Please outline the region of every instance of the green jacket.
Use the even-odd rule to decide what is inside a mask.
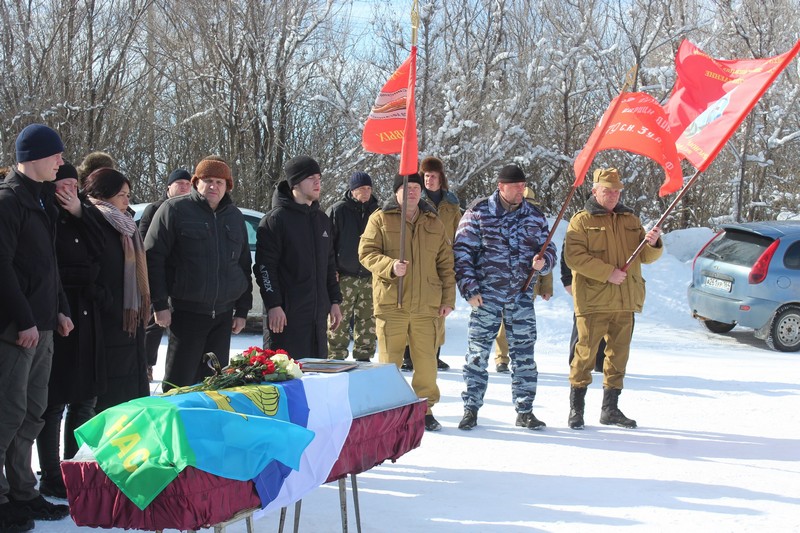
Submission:
[[[455,277],[453,267],[454,262],[451,243],[447,241],[445,227],[433,208],[423,200],[419,202],[420,211],[414,223],[408,222],[405,237],[405,259],[410,263],[403,285],[403,308],[410,313],[433,317],[438,316],[440,306],[455,307]],[[373,275],[373,302],[375,315],[397,310],[398,277],[392,272],[392,266],[399,257],[401,209],[399,205],[394,198],[371,215],[360,240],[359,249],[359,260]]]
[[[611,214],[592,197],[586,202],[585,209],[572,216],[567,230],[564,253],[566,262],[573,273],[573,295],[576,316],[600,312],[617,311],[641,312],[645,298],[645,281],[642,276],[641,263],[653,263],[662,255],[663,249],[661,238],[654,247],[646,244],[641,253],[632,263],[622,284],[616,285],[607,281],[615,268],[621,268],[645,237],[646,233],[639,219],[631,209],[619,203]]]

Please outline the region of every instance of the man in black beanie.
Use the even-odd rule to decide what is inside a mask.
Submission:
[[[329,318],[332,332],[339,327],[342,317],[340,307],[341,295],[336,273],[336,263],[333,242],[333,231],[330,219],[320,208],[321,172],[319,164],[309,156],[297,156],[287,161],[284,166],[285,179],[277,184],[273,197],[273,208],[262,218],[257,231],[257,243],[253,271],[261,292],[266,312],[264,332],[264,347],[272,349],[284,349],[293,357],[326,358],[328,353],[326,332]]]
[[[359,263],[358,256],[359,241],[370,215],[378,206],[378,201],[372,193],[372,179],[366,172],[356,171],[349,177],[348,188],[341,200],[335,203],[327,212],[333,226],[333,243],[336,259],[338,278],[342,295],[341,309],[343,316],[343,326],[328,334],[328,356],[332,359],[346,359],[351,338],[349,325],[352,320],[353,358],[359,361],[369,361],[375,353],[376,335],[372,304],[372,274]]]
[[[146,206],[138,223],[138,229],[144,241],[153,218],[157,210],[167,199],[187,194],[191,191],[191,174],[183,168],[177,168],[168,175],[167,182],[167,187],[163,198]],[[155,322],[154,317],[151,317],[145,331],[145,348],[148,368],[147,373],[149,381],[153,381],[153,368],[157,362],[158,350],[165,330]]]
[[[437,375],[436,351],[438,346],[438,329],[455,305],[455,280],[453,270],[453,255],[444,225],[431,205],[421,200],[423,181],[419,174],[408,175],[405,190],[403,176],[398,175],[393,182],[394,196],[371,215],[361,238],[359,249],[359,260],[373,275],[373,303],[377,333],[380,363],[393,363],[401,367],[405,345],[409,345],[413,366],[412,387],[419,398],[426,398],[428,407],[425,419],[425,430],[436,431],[443,429],[431,411],[440,398],[440,392],[436,383]],[[400,291],[398,286],[403,279],[402,301],[398,302]],[[405,224],[405,242],[400,242],[401,230]],[[401,249],[408,250],[401,262],[399,254]],[[403,215],[404,191],[405,195],[405,221]]]
[[[16,140],[17,165],[0,185],[0,325],[0,462],[6,468],[0,471],[0,531],[26,531],[34,528],[34,520],[58,520],[68,515],[67,505],[54,505],[45,500],[36,489],[37,480],[31,468],[32,446],[43,425],[42,415],[47,405],[48,382],[52,363],[54,330],[66,337],[73,328],[68,305],[59,277],[54,244],[58,211],[54,202],[55,192],[53,182],[63,161],[64,146],[57,132],[42,124],[33,124],[22,130]]]

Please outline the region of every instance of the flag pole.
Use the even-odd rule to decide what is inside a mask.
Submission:
[[[562,207],[551,228],[547,238],[535,256],[534,260],[539,259],[552,240],[556,230],[579,184],[573,183],[572,187]],[[629,87],[634,85],[638,69],[634,65],[626,74],[625,81],[620,91],[620,94],[613,108],[607,113],[603,115],[611,118],[615,113],[622,100],[622,95],[626,92]],[[523,293],[527,291],[536,272],[532,267],[521,290]],[[593,154],[603,135],[599,135],[595,140],[589,152]]]
[[[401,206],[400,237],[400,242],[399,261],[404,263],[405,259],[406,220],[407,213],[408,183],[408,176],[403,174],[403,198]],[[416,47],[419,23],[418,0],[413,0],[411,12],[411,29],[412,27],[411,41],[412,49]],[[398,278],[398,288],[397,305],[398,309],[402,309],[403,292],[404,284],[404,276]]]
[[[401,207],[400,234],[400,241],[399,262],[405,262],[405,243],[407,230],[406,229],[407,204],[408,192],[408,175],[403,175],[403,197]],[[403,289],[404,284],[403,283],[405,275],[398,278],[398,288],[397,305],[398,309],[402,309]]]
[[[688,190],[697,180],[703,171],[698,169],[683,187],[678,194],[658,220],[654,226],[655,227],[661,227],[666,219],[671,213],[677,205],[679,201],[683,198]],[[620,269],[624,272],[627,272],[632,263],[642,251],[648,240],[644,239],[640,243],[636,249],[631,255],[626,262]]]

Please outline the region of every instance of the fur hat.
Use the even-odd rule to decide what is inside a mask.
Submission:
[[[408,183],[416,183],[420,185],[420,187],[424,188],[424,183],[422,177],[417,173],[408,175],[407,179]],[[398,175],[394,177],[393,187],[393,191],[396,193],[403,185],[403,175]]]
[[[172,171],[169,175],[167,181],[167,187],[176,181],[180,180],[184,180],[191,181],[192,177],[190,173],[186,169],[179,168]]]
[[[444,190],[449,190],[447,179],[445,174],[444,167],[442,160],[432,156],[430,156],[423,159],[420,164],[419,174],[423,177],[426,172],[437,172],[440,176],[440,187]]]
[[[289,159],[284,165],[284,173],[290,188],[295,186],[310,176],[317,174],[321,174],[321,170],[317,161],[310,157],[302,155]]]
[[[63,179],[73,179],[78,180],[78,176],[77,169],[70,163],[65,161],[59,168],[56,175],[55,182]]]
[[[526,180],[524,173],[519,166],[512,164],[504,166],[499,172],[498,177],[498,183],[514,183],[525,182]]]
[[[99,168],[116,168],[116,162],[110,154],[100,151],[95,151],[86,155],[79,166],[77,167],[79,178],[81,182],[90,174],[95,170]]]
[[[363,186],[368,186],[372,187],[373,185],[370,175],[365,172],[357,171],[352,173],[349,179],[349,190],[352,191]]]
[[[64,152],[64,145],[58,133],[49,127],[43,124],[31,124],[21,131],[16,139],[16,159],[18,163],[22,163],[46,158]]]
[[[226,181],[226,192],[233,190],[234,185],[230,168],[225,162],[214,159],[203,159],[196,166],[194,174],[191,178],[191,182],[194,187],[197,181],[203,178],[220,178]]]
[[[593,176],[593,187],[598,186],[603,186],[615,190],[622,190],[624,186],[621,181],[621,178],[619,172],[616,168],[602,168],[594,171]]]

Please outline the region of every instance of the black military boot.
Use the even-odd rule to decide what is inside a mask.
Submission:
[[[628,418],[618,409],[618,400],[621,390],[619,389],[604,388],[604,394],[600,419],[600,423],[606,425],[614,425],[626,428],[637,428],[636,421]]]
[[[532,412],[528,412],[526,413],[518,413],[515,424],[518,426],[533,430],[539,430],[547,426],[544,422],[536,418]]]
[[[463,418],[459,423],[458,428],[464,430],[470,430],[477,425],[477,410],[465,408]]]
[[[570,428],[576,430],[580,430],[584,429],[584,419],[585,397],[587,391],[587,387],[571,387],[570,392],[570,410],[568,422]]]

